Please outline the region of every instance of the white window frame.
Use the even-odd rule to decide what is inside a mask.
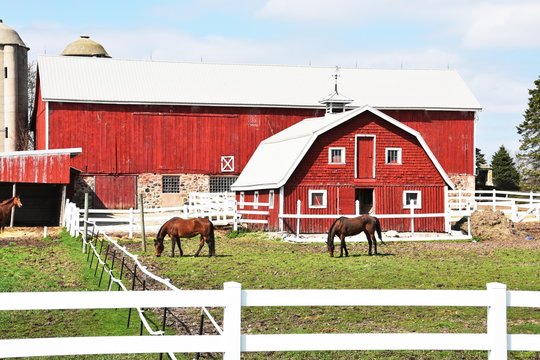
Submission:
[[[421,209],[422,207],[422,195],[421,191],[403,191],[403,208],[410,209]],[[412,204],[407,204],[407,195],[409,194],[415,194],[417,195],[417,199],[416,203]]]
[[[397,165],[402,164],[402,149],[400,148],[386,148],[385,151],[385,164],[393,165]],[[397,162],[389,162],[388,160],[390,151],[397,151]]]
[[[235,160],[233,155],[230,155],[226,156],[221,156],[221,163],[220,161],[221,167],[221,172],[225,173],[228,172],[234,172],[235,170],[235,164],[234,160]]]
[[[309,190],[308,193],[308,198],[309,208],[317,209],[326,208],[327,208],[327,190]],[[322,200],[323,204],[321,205],[316,205],[312,203],[312,195],[314,194],[322,194]]]
[[[273,209],[274,207],[275,195],[275,191],[273,190],[269,190],[268,201],[269,205],[269,209]]]
[[[344,164],[346,163],[345,159],[345,155],[346,151],[345,147],[330,147],[328,150],[328,164]],[[341,161],[339,162],[334,162],[332,158],[332,151],[334,150],[339,150],[341,153],[341,157],[340,155]]]

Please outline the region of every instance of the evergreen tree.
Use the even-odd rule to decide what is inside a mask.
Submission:
[[[481,149],[477,148],[475,149],[476,161],[476,166],[477,168],[481,166],[479,165],[486,165],[487,163],[485,159],[485,155],[481,152]]]
[[[540,78],[534,82],[535,88],[529,90],[529,100],[528,107],[525,112],[523,122],[517,128],[518,134],[521,135],[520,146],[520,151],[518,155],[518,160],[523,182],[523,187],[528,190],[536,191],[540,191]]]
[[[475,185],[476,189],[485,189],[486,185],[487,177],[487,170],[483,169],[482,170],[482,166],[488,165],[484,155],[479,148],[475,148],[476,159],[475,164],[476,168]]]
[[[493,182],[496,189],[501,190],[519,190],[519,183],[520,177],[513,160],[505,147],[501,145],[498,151],[494,154],[492,158],[493,178]]]

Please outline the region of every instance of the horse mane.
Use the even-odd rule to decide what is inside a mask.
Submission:
[[[166,224],[168,224],[168,221],[161,226],[156,236],[156,239],[162,241],[164,241],[163,240],[165,236],[162,232],[163,232]]]
[[[334,229],[335,225],[338,221],[339,220],[343,218],[344,217],[340,217],[336,219],[335,219],[331,225],[328,231],[328,233],[327,244],[331,244],[335,235],[335,233]]]

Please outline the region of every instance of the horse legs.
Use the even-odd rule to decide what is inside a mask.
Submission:
[[[368,251],[368,255],[371,256],[372,254],[372,241],[371,236],[367,230],[365,230],[364,233],[368,242],[368,247],[369,245]]]
[[[345,235],[341,234],[340,237],[341,242],[340,247],[340,257],[344,256],[343,255],[343,251],[345,251],[345,256],[348,257],[349,255],[348,250],[346,246],[345,237]]]
[[[198,257],[200,252],[204,245],[205,241],[205,236],[204,238],[202,234],[201,233],[199,247],[194,256],[197,257]]]
[[[372,236],[372,240],[374,249],[374,255],[375,255],[379,254],[377,252],[377,240],[374,232],[371,236]]]
[[[181,247],[180,238],[179,236],[173,236],[172,239],[172,257],[176,256],[175,255],[175,245],[177,244],[179,249],[180,255],[181,256],[183,256],[183,252]]]

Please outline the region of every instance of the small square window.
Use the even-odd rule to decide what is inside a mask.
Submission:
[[[309,208],[326,208],[327,206],[327,194],[326,190],[309,190]]]
[[[385,149],[386,153],[386,164],[401,164],[402,156],[402,152],[401,148],[387,148]]]
[[[413,209],[421,209],[422,206],[421,201],[421,192],[419,191],[404,191],[403,194],[403,206],[404,208]]]
[[[179,193],[180,191],[180,176],[163,176],[162,179],[162,193]]]
[[[221,156],[221,172],[234,172],[235,168],[234,160],[234,156]]]
[[[331,164],[345,164],[345,148],[329,148],[329,158],[328,163]]]

